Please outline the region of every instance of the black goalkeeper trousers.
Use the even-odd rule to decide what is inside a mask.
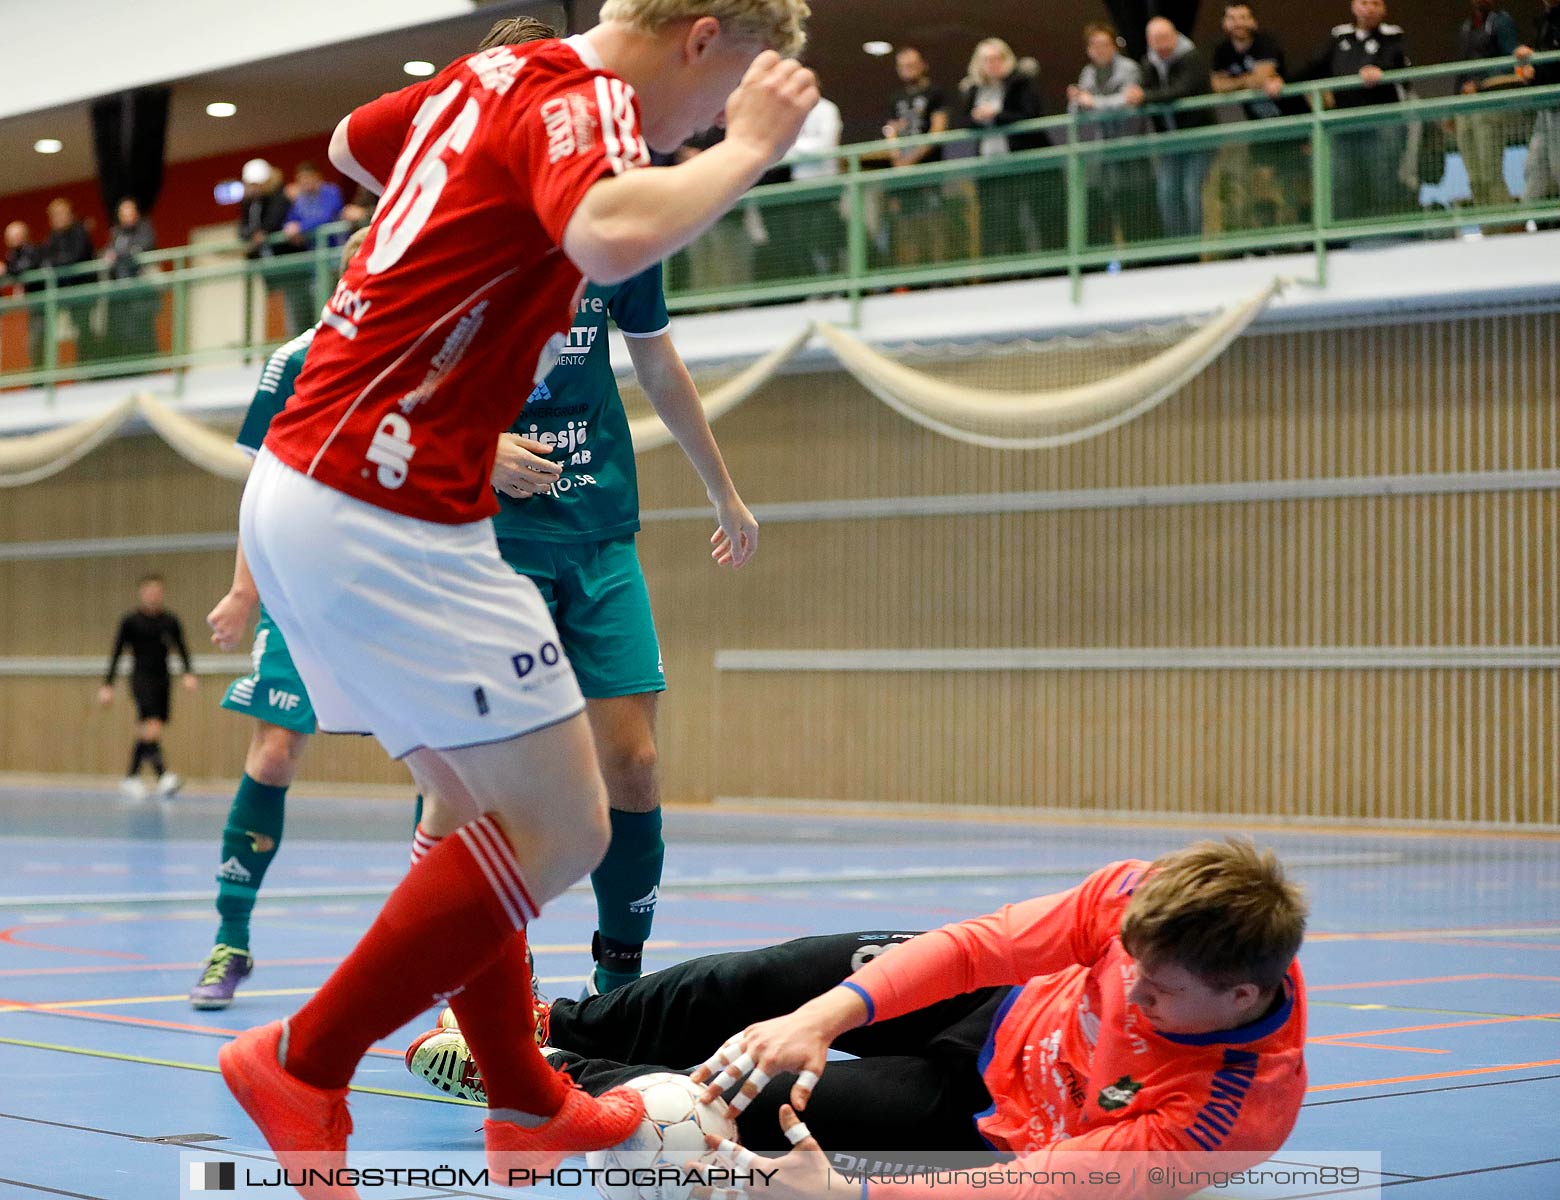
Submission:
[[[689,1071],[706,1060],[730,1037],[752,1023],[787,1013],[839,983],[882,950],[916,935],[908,932],[867,932],[803,938],[760,950],[703,957],[652,974],[603,996],[553,1002],[549,1043],[566,1052],[558,1061],[586,1091],[596,1094],[654,1070]],[[822,1146],[830,1152],[968,1152],[988,1149],[974,1127],[974,1117],[992,1103],[976,1067],[995,1012],[1010,989],[991,988],[942,1001],[930,1007],[848,1032],[834,1046],[857,1058],[830,1061],[803,1116]],[[757,1151],[789,1149],[777,1119],[796,1076],[787,1074],[774,1078],[738,1119],[742,1143]]]

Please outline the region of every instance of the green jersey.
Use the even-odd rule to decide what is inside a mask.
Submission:
[[[271,353],[236,439],[236,444],[252,456],[259,451],[272,421],[282,410],[293,395],[297,379],[303,367],[306,354],[316,331],[312,326]]]
[[[639,530],[637,475],[627,418],[611,366],[607,328],[608,316],[626,337],[654,337],[665,333],[669,326],[659,264],[623,283],[608,287],[589,285],[580,303],[570,334],[555,367],[531,394],[512,431],[554,448],[550,458],[562,465],[562,475],[548,492],[521,501],[499,493],[501,511],[493,518],[497,536],[503,539],[554,542],[593,542],[633,534]]]

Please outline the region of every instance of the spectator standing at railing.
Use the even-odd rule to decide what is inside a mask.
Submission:
[[[990,158],[1038,148],[1048,144],[1043,133],[1008,134],[1003,127],[1042,116],[1042,108],[1035,76],[1023,69],[1008,42],[994,37],[978,42],[960,89],[968,122],[982,133],[977,146],[981,157]],[[1060,248],[1063,208],[1060,204],[1044,205],[1041,197],[1042,181],[1052,178],[1051,174],[1032,170],[1000,174],[982,174],[978,181],[981,256],[998,257]]]
[[[143,216],[135,199],[126,197],[117,205],[116,221],[103,257],[109,265],[109,277],[123,286],[109,297],[106,348],[109,356],[124,358],[155,357],[159,352],[155,328],[156,315],[161,306],[161,297],[155,288],[143,282],[140,256],[156,248],[156,234],[151,222]]]
[[[1307,107],[1303,99],[1281,97],[1287,74],[1285,54],[1278,40],[1261,28],[1252,5],[1238,0],[1225,4],[1222,27],[1226,36],[1212,51],[1210,84],[1215,93],[1263,91],[1266,97],[1246,101],[1242,107],[1249,121],[1301,114]],[[1237,183],[1235,202],[1245,209],[1245,220],[1225,220],[1224,229],[1272,227],[1293,223],[1301,218],[1304,194],[1309,190],[1306,134],[1302,132],[1285,139],[1232,144],[1231,150],[1248,150],[1250,172]]]
[[[1537,203],[1560,194],[1560,107],[1553,102],[1537,113],[1527,159],[1523,198],[1526,203]],[[1560,50],[1560,0],[1543,0],[1544,8],[1532,46],[1520,46],[1515,53],[1522,64],[1520,73],[1528,84],[1543,86],[1560,84],[1560,61],[1535,66],[1525,63],[1534,51],[1544,52]]]
[[[7,282],[3,277],[14,277],[39,270],[45,263],[43,248],[32,241],[30,227],[23,221],[13,221],[6,226],[4,233],[5,257],[0,266],[0,282]],[[43,344],[45,329],[45,313],[35,304],[26,309],[27,316],[29,367],[39,370],[44,365]],[[46,284],[41,278],[20,285],[25,295],[30,296],[42,292]]]
[[[890,215],[892,254],[895,265],[904,266],[942,262],[947,260],[948,221],[943,209],[940,181],[915,187],[901,187],[889,190],[885,207]],[[916,46],[900,46],[894,60],[901,88],[890,97],[891,118],[881,131],[886,139],[944,133],[950,126],[950,108],[944,92],[933,84],[927,59]],[[934,144],[895,150],[890,154],[890,164],[897,169],[941,160],[942,148]]]
[[[1513,200],[1504,180],[1504,160],[1510,114],[1486,112],[1458,113],[1453,120],[1458,149],[1468,173],[1474,204],[1480,208],[1509,205]],[[1459,27],[1456,60],[1469,61],[1513,55],[1521,40],[1515,19],[1508,13],[1496,7],[1493,0],[1471,0],[1471,14]],[[1483,71],[1460,74],[1455,84],[1462,94],[1475,95],[1487,85],[1496,86],[1496,78],[1511,78],[1507,70]]]
[[[239,237],[247,244],[246,257],[251,260],[272,256],[274,246],[267,240],[281,232],[287,221],[291,203],[284,190],[282,174],[263,158],[254,158],[244,164],[241,177],[244,185],[244,194],[239,223]]]
[[[846,239],[846,228],[842,214],[842,197],[830,191],[784,206],[791,218],[791,232],[815,275],[828,276],[840,272]],[[838,148],[843,134],[842,116],[837,104],[821,95],[819,100],[806,119],[791,152],[793,156],[823,154]],[[794,163],[791,169],[793,182],[833,178],[839,174],[840,162],[836,156]]]
[[[239,238],[246,243],[246,259],[268,263],[283,248],[276,241],[286,223],[291,201],[285,191],[283,174],[263,158],[253,158],[244,164],[241,175],[244,193],[238,228]],[[282,295],[285,315],[285,297],[279,276],[268,273],[260,276],[269,308],[270,296]],[[260,340],[266,340],[263,318],[259,332]],[[290,323],[290,317],[284,315],[284,323]]]
[[[1404,95],[1397,85],[1383,82],[1383,71],[1411,67],[1403,27],[1385,22],[1387,10],[1384,0],[1352,0],[1352,21],[1333,27],[1326,47],[1301,71],[1300,79],[1318,79],[1357,75],[1364,86],[1337,89],[1333,94],[1333,106],[1340,110],[1400,103]],[[1412,206],[1413,193],[1403,180],[1407,141],[1404,123],[1384,118],[1379,126],[1341,129],[1332,136],[1334,177],[1333,216],[1340,220],[1357,220],[1394,215]]]
[[[1138,64],[1121,52],[1121,39],[1115,28],[1105,23],[1090,23],[1084,31],[1087,60],[1076,85],[1068,87],[1069,111],[1083,115],[1078,127],[1079,137],[1086,140],[1139,136],[1149,132],[1148,121],[1127,104],[1128,89],[1140,87],[1142,76]],[[1128,246],[1158,239],[1161,235],[1152,171],[1146,156],[1107,160],[1093,154],[1085,161],[1088,196],[1088,244],[1095,247],[1114,243],[1118,232]]]
[[[340,219],[344,205],[341,191],[337,183],[327,182],[314,162],[305,161],[296,168],[294,176],[294,193],[283,230],[287,250],[292,253],[301,253],[315,249],[314,231]],[[315,324],[325,299],[314,295],[315,271],[311,262],[309,267],[286,273],[279,282],[287,312],[289,338]],[[330,245],[338,245],[342,239],[332,238]]]
[[[1137,106],[1159,106],[1209,93],[1211,85],[1207,61],[1195,45],[1166,18],[1156,16],[1145,28],[1148,51],[1141,64],[1143,83],[1126,89],[1127,104]],[[1203,189],[1215,154],[1211,148],[1181,149],[1158,157],[1155,164],[1156,190],[1163,233],[1166,238],[1198,238],[1203,234]],[[1161,133],[1205,128],[1217,119],[1211,107],[1187,111],[1157,111],[1151,117],[1155,129]]]
[[[96,256],[88,233],[68,200],[56,197],[46,208],[51,231],[44,247],[44,263],[59,272],[94,260]],[[61,290],[58,311],[68,317],[74,331],[77,364],[89,361],[97,356],[97,339],[92,327],[92,317],[97,304],[96,295],[86,299],[68,299],[76,288],[95,284],[99,281],[94,273],[75,272],[62,274],[56,282]],[[45,334],[58,340],[58,328]]]

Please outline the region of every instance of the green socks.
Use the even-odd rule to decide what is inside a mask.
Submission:
[[[276,853],[282,836],[286,788],[260,784],[245,774],[241,780],[224,828],[220,865],[217,872],[218,894],[216,905],[221,920],[215,942],[248,951],[250,915],[265,873]]]
[[[651,931],[664,859],[661,810],[644,813],[610,811],[611,839],[604,859],[591,875],[598,911],[598,935],[593,945],[596,987],[604,993],[640,978],[643,946]]]

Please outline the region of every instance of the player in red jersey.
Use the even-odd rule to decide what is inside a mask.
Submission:
[[[345,1162],[348,1080],[369,1046],[447,995],[489,1085],[489,1161],[524,1151],[531,1167],[623,1139],[643,1110],[630,1092],[591,1098],[550,1069],[531,1043],[508,1036],[514,996],[530,993],[524,929],[543,905],[592,868],[607,846],[606,799],[579,690],[536,586],[501,562],[489,518],[497,508],[488,484],[499,434],[514,422],[525,391],[514,382],[544,377],[562,345],[585,281],[623,281],[688,243],[727,210],[788,148],[819,94],[810,72],[779,56],[802,45],[806,0],[607,0],[600,25],[579,38],[491,48],[351,113],[332,135],[332,163],[382,196],[367,243],[332,295],[291,405],[274,421],[243,498],[241,534],[260,595],[285,636],[325,731],[367,731],[407,764],[430,803],[422,824],[440,839],[392,894],[373,926],[319,992],[290,1019],[243,1033],[220,1054],[225,1079],[285,1163],[325,1169]],[[668,151],[724,116],[723,145],[675,168],[647,169],[648,145]],[[353,1190],[319,1183],[305,1196],[351,1197]]]
[[[1294,1126],[1306,1088],[1304,982],[1296,956],[1303,937],[1307,906],[1272,854],[1233,840],[1202,843],[1150,863],[1130,859],[1097,871],[1077,887],[913,938],[880,955],[788,1015],[749,1025],[692,1074],[715,1094],[746,1076],[734,1108],[758,1097],[802,1152],[785,1157],[763,1194],[781,1199],[860,1195],[869,1200],[934,1200],[942,1191],[926,1182],[851,1182],[835,1173],[795,1111],[829,1088],[825,1053],[836,1040],[863,1057],[817,1117],[824,1141],[852,1132],[860,1143],[836,1150],[874,1150],[897,1135],[873,1127],[864,1084],[878,1069],[886,1087],[900,1061],[879,1055],[926,1055],[927,1067],[897,1071],[922,1093],[904,1109],[926,1114],[907,1139],[886,1148],[965,1149],[982,1144],[1017,1157],[1011,1164],[974,1169],[967,1190],[1013,1200],[1056,1200],[1069,1194],[1037,1180],[1117,1168],[1120,1186],[1090,1186],[1088,1196],[1169,1199],[1197,1191],[1201,1183],[1182,1186],[1205,1154],[1221,1151],[1220,1170],[1255,1166],[1279,1148]],[[978,1056],[954,1024],[947,1036],[927,1021],[957,998],[974,1003],[988,1026]],[[720,1155],[725,1166],[743,1170],[751,1152],[728,1144]],[[1149,1156],[1134,1177],[1122,1151]],[[971,1099],[967,1071],[978,1077],[982,1109]]]

